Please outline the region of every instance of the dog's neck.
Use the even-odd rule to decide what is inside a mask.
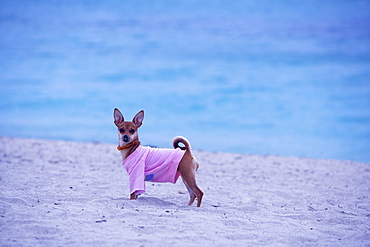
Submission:
[[[131,142],[122,147],[120,146],[119,146],[116,148],[120,151],[127,149],[128,149],[134,145],[139,144],[140,146],[140,143],[138,139],[136,139]]]
[[[122,147],[120,146],[117,147],[117,148],[121,153],[122,157],[122,161],[123,161],[132,153],[140,146],[140,141],[137,139],[136,139]]]

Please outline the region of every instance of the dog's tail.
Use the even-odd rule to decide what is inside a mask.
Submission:
[[[176,148],[180,148],[182,150],[187,150],[191,152],[191,146],[189,142],[185,137],[179,136],[177,137],[175,137],[173,141],[173,146],[176,150]],[[180,146],[179,143],[181,143],[185,145],[186,146]]]
[[[199,166],[199,164],[193,154],[191,150],[191,146],[189,141],[184,137],[180,136],[176,137],[175,137],[173,141],[173,146],[176,150],[176,148],[180,148],[181,150],[185,150],[191,155],[193,160],[192,161],[194,165],[195,163],[195,169],[198,170]],[[179,143],[185,144],[183,145],[185,146],[180,146]]]

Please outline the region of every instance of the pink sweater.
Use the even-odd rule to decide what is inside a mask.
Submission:
[[[180,149],[162,149],[139,146],[136,150],[125,159],[122,164],[128,173],[129,174],[130,188],[130,194],[135,193],[137,195],[141,194],[145,192],[145,181],[160,182],[167,182],[176,183],[179,176],[179,173],[177,171],[178,166],[185,152]]]

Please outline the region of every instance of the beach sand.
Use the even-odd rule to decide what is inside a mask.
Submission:
[[[187,206],[188,195],[181,179],[175,184],[147,183],[147,192],[134,202],[129,200],[128,176],[121,164],[120,155],[114,144],[88,143],[0,137],[0,246],[261,246],[370,246],[370,164],[348,161],[324,160],[288,157],[264,156],[193,151],[201,166],[197,173],[198,185],[205,193],[201,207]]]

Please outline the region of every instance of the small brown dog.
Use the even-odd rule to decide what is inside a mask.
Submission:
[[[189,206],[193,204],[194,200],[197,199],[197,207],[200,207],[202,199],[204,193],[199,188],[196,183],[195,172],[199,166],[191,151],[190,143],[183,137],[176,137],[173,141],[173,145],[174,149],[163,149],[144,147],[140,145],[138,134],[138,129],[142,124],[144,117],[144,111],[138,112],[131,122],[125,121],[120,111],[116,108],[114,111],[114,122],[118,129],[118,145],[117,149],[121,152],[123,164],[129,175],[130,183],[130,200],[136,199],[141,193],[145,192],[145,181],[160,182],[171,182],[175,184],[180,174],[190,196]],[[181,148],[178,143],[182,143],[186,146]]]

